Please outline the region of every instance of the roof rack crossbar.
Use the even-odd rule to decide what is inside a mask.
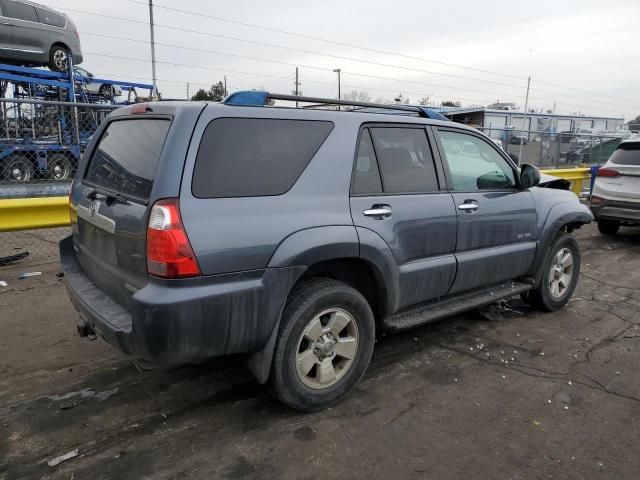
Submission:
[[[421,116],[424,116],[424,112],[419,108],[415,106],[392,104],[381,104],[370,102],[365,102],[337,99],[331,99],[316,97],[309,97],[292,95],[278,94],[273,94],[269,93],[267,98],[275,100],[282,100],[304,102],[316,104],[321,104],[312,106],[316,107],[322,105],[329,105],[352,106],[371,108],[380,108],[394,110],[400,110],[415,113]]]
[[[392,104],[382,104],[367,102],[362,102],[347,100],[322,98],[270,93],[266,92],[251,91],[249,92],[237,92],[225,98],[224,103],[229,105],[262,106],[266,105],[269,100],[282,100],[287,101],[311,103],[313,108],[326,105],[349,106],[395,110],[411,112],[423,117],[429,117],[421,108],[416,106]]]

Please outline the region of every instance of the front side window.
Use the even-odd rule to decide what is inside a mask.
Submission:
[[[437,130],[444,151],[444,155],[449,167],[454,190],[462,191],[485,190],[511,188],[517,186],[513,170],[507,161],[486,141],[476,136],[464,133],[444,130]]]
[[[38,18],[34,7],[23,3],[11,0],[6,0],[5,4],[6,10],[5,14],[7,17],[34,22],[38,22]]]
[[[385,193],[424,193],[438,191],[438,183],[434,165],[425,130],[421,128],[375,127],[370,129],[380,170],[382,175],[383,185]]]

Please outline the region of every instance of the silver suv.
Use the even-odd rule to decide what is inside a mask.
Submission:
[[[24,1],[8,0],[0,0],[0,62],[32,66],[46,66],[55,71],[67,71],[69,55],[72,55],[73,63],[80,64],[83,60],[78,32],[72,21],[65,15],[42,5]]]

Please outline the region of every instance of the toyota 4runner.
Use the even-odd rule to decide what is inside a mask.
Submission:
[[[79,315],[80,335],[95,334],[134,358],[160,364],[182,363],[229,354],[246,354],[250,371],[260,383],[268,382],[278,399],[301,411],[314,411],[340,401],[356,386],[370,362],[377,332],[402,330],[517,295],[547,312],[564,307],[574,291],[580,272],[580,251],[571,231],[592,220],[592,215],[570,191],[541,187],[539,170],[529,164],[518,168],[503,151],[475,129],[434,118],[422,107],[378,105],[240,91],[221,103],[161,102],[124,107],[111,114],[95,134],[82,159],[70,195],[72,234],[59,243],[66,286]],[[303,102],[307,108],[273,106],[274,102]]]

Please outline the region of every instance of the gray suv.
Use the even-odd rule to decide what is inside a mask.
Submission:
[[[80,315],[80,335],[98,335],[127,354],[147,362],[173,364],[230,354],[246,354],[250,371],[260,383],[269,382],[278,399],[301,411],[315,411],[337,402],[355,387],[368,367],[377,332],[403,330],[516,295],[547,312],[564,307],[574,291],[580,271],[580,251],[571,231],[593,220],[591,214],[572,192],[540,187],[538,170],[529,164],[518,168],[504,152],[473,128],[430,118],[421,107],[355,104],[362,112],[268,106],[274,101],[341,104],[355,103],[254,92],[237,92],[221,103],[163,102],[136,105],[115,111],[95,134],[82,159],[70,195],[72,234],[59,244],[68,293]],[[371,106],[394,114],[369,113]]]
[[[0,62],[31,66],[46,66],[55,71],[68,71],[68,56],[72,55],[73,64],[80,64],[83,60],[78,32],[74,24],[66,15],[57,12],[45,6],[30,2],[19,0],[0,0]]]

